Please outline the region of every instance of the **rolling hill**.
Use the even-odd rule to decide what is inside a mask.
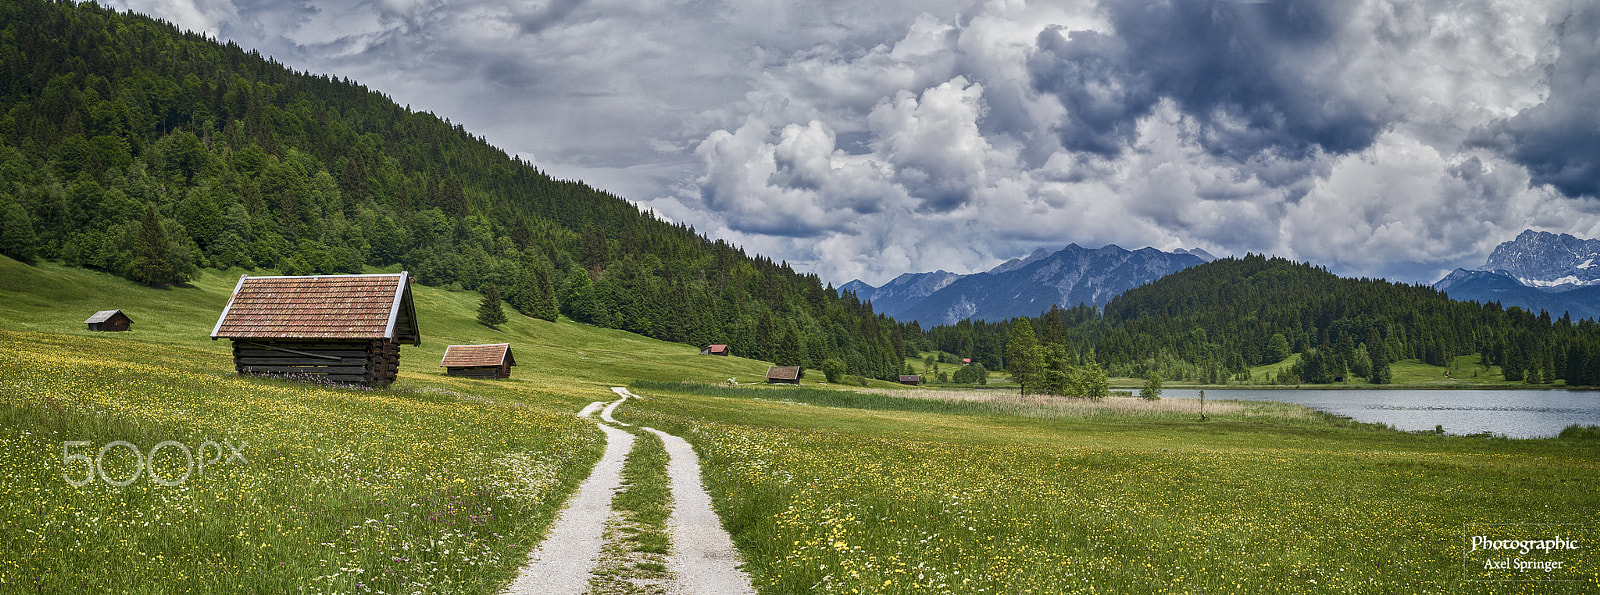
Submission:
[[[159,288],[231,268],[310,274],[355,273],[370,267],[408,269],[423,285],[481,291],[493,284],[519,310],[553,319],[557,311],[573,320],[687,345],[731,344],[735,353],[815,369],[834,358],[856,375],[889,380],[902,370],[903,326],[835,293],[818,278],[644,212],[626,199],[576,181],[557,180],[442,116],[412,110],[354,80],[295,71],[256,52],[136,14],[85,3],[20,0],[0,7],[0,207],[0,253],[25,262],[50,261],[101,271]]]
[[[562,319],[552,323],[510,312],[510,321],[497,332],[475,322],[480,295],[418,285],[413,288],[423,340],[420,347],[402,347],[400,385],[403,389],[408,379],[444,377],[438,365],[448,344],[511,343],[518,363],[513,370],[513,384],[528,383],[538,387],[562,384],[604,391],[607,387],[633,380],[723,382],[732,377],[748,383],[762,379],[769,363],[738,357],[702,357],[694,347]],[[149,288],[108,274],[52,264],[29,266],[0,256],[0,329],[16,332],[34,332],[175,346],[215,355],[215,372],[232,372],[230,342],[210,340],[209,335],[242,270],[207,270],[189,284],[168,288]],[[82,321],[97,310],[122,309],[135,321],[128,333],[102,333],[87,331]]]

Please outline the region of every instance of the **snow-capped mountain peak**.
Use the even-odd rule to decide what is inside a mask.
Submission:
[[[1486,270],[1503,270],[1523,284],[1532,287],[1548,288],[1588,286],[1600,284],[1600,268],[1594,265],[1595,258],[1600,258],[1600,240],[1579,238],[1569,235],[1530,230],[1523,231],[1516,239],[1497,246],[1481,269]]]

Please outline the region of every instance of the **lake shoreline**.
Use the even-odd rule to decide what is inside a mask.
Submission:
[[[1450,391],[1473,390],[1524,391],[1562,391],[1588,393],[1600,392],[1600,387],[1533,386],[1519,385],[1443,385],[1421,384],[1357,385],[1320,385],[1314,384],[1292,385],[1216,385],[1167,383],[1163,385],[1163,390],[1181,389],[1186,390],[1322,390],[1331,391],[1354,390],[1431,390]],[[937,385],[922,385],[917,388],[933,390],[1005,390],[1016,391],[1019,387],[1015,385],[963,385],[959,386]],[[1143,384],[1129,384],[1125,385],[1111,384],[1111,390],[1129,390],[1137,392],[1143,388]]]

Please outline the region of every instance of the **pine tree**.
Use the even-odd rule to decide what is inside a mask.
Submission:
[[[490,328],[498,330],[498,325],[506,323],[507,318],[502,308],[502,300],[498,288],[491,282],[483,289],[483,298],[480,304],[477,317],[478,322]]]
[[[564,287],[560,303],[565,314],[576,321],[588,323],[593,321],[594,317],[595,303],[592,284],[588,273],[580,269],[575,269],[569,274]]]
[[[20,204],[8,201],[4,206],[0,206],[0,253],[26,264],[33,264],[36,257],[36,238],[30,216]]]
[[[1273,363],[1280,362],[1288,357],[1291,353],[1290,347],[1288,342],[1282,333],[1275,333],[1269,340],[1264,353],[1265,359],[1263,363]]]
[[[1163,381],[1158,367],[1152,367],[1148,375],[1140,396],[1145,399],[1153,400],[1160,399],[1160,395],[1163,391]]]
[[[1006,348],[1006,364],[1005,368],[1011,379],[1019,384],[1021,395],[1026,395],[1029,386],[1037,383],[1044,367],[1043,358],[1034,331],[1026,318],[1019,320],[1012,328]]]
[[[774,354],[774,363],[781,366],[799,366],[803,364],[803,355],[801,342],[797,333],[792,325],[786,325],[782,336],[779,341]]]
[[[1084,362],[1075,371],[1075,385],[1078,396],[1097,398],[1102,398],[1109,395],[1109,381],[1106,373],[1096,359],[1095,352],[1091,349],[1085,355]]]
[[[534,272],[535,278],[532,317],[554,322],[558,319],[559,310],[549,273],[542,267],[536,267]]]
[[[544,267],[538,264],[532,264],[525,267],[521,280],[511,293],[510,300],[514,308],[524,315],[553,322],[557,319],[559,311],[550,279]]]
[[[139,229],[134,242],[134,259],[129,266],[129,277],[144,284],[154,286],[165,286],[173,281],[175,274],[169,255],[171,246],[153,206],[147,206],[145,214],[139,223]]]
[[[1074,392],[1072,384],[1072,371],[1067,361],[1067,350],[1063,344],[1045,343],[1040,346],[1040,350],[1044,365],[1036,382],[1042,393],[1053,395],[1063,396]]]

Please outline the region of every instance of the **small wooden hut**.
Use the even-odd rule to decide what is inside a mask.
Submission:
[[[448,345],[440,365],[446,369],[448,375],[475,378],[502,379],[510,377],[510,367],[516,365],[508,343],[483,345]]]
[[[766,379],[768,383],[776,383],[799,384],[800,368],[795,366],[771,366],[766,375]]]
[[[701,355],[711,355],[726,356],[731,355],[727,345],[723,344],[712,344],[702,348]]]
[[[916,386],[920,384],[920,376],[916,375],[898,375],[898,381],[904,385]]]
[[[88,331],[101,331],[112,332],[129,331],[132,321],[125,313],[119,310],[106,310],[97,312],[85,321]]]
[[[252,277],[243,274],[210,337],[232,339],[236,371],[242,374],[306,375],[329,381],[384,387],[395,379],[399,363],[399,344],[421,345],[409,273],[392,274]]]

